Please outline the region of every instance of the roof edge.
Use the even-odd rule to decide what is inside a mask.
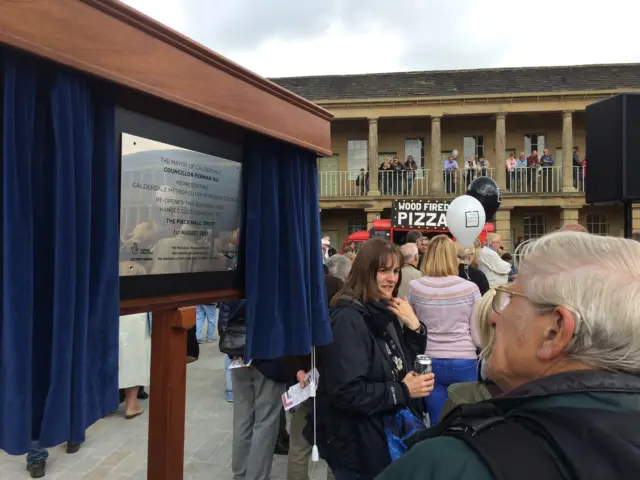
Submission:
[[[269,77],[269,80],[276,81],[307,79],[346,78],[351,78],[373,76],[383,76],[423,74],[440,74],[463,73],[473,72],[477,73],[484,72],[526,71],[538,71],[559,68],[575,68],[573,69],[593,68],[640,67],[640,63],[636,62],[630,62],[628,63],[596,64],[560,65],[514,67],[479,68],[469,69],[414,70],[406,71],[380,72],[375,72],[352,74],[334,74],[312,75],[297,76],[277,77]]]
[[[456,100],[514,98],[539,97],[586,97],[606,95],[612,95],[622,93],[633,93],[640,92],[640,88],[624,88],[622,89],[590,90],[585,90],[546,92],[503,93],[495,94],[462,95],[450,96],[423,96],[401,97],[362,98],[344,99],[325,99],[313,100],[317,105],[332,104],[353,104],[364,103],[371,104],[393,102],[435,102],[445,100],[449,101]]]

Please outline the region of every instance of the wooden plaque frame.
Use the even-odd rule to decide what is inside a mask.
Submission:
[[[331,155],[330,121],[333,117],[329,112],[244,68],[116,0],[38,0],[22,1],[0,0],[0,44],[16,48],[105,80],[117,86],[118,106],[208,134],[213,127],[235,141],[245,142],[248,131],[257,132],[316,152],[321,155]],[[149,420],[148,479],[173,480],[183,478],[186,375],[186,331],[195,324],[195,305],[239,299],[243,293],[238,289],[219,290],[121,301],[121,314],[153,311],[151,386]]]

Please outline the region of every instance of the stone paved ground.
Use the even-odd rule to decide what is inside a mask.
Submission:
[[[231,445],[232,405],[224,401],[224,361],[215,344],[201,345],[200,359],[188,366],[188,371],[185,456],[185,479],[212,480],[232,480],[230,465]],[[122,405],[120,410],[95,424],[87,431],[87,440],[79,452],[73,455],[67,455],[62,445],[51,449],[45,478],[58,480],[99,479],[119,480],[130,479],[146,479],[147,445],[148,434],[146,413],[134,420],[124,420]],[[11,457],[0,451],[0,480],[17,480],[30,478],[25,469],[24,457]],[[272,474],[272,479],[286,479],[286,457],[275,456]],[[312,473],[311,479],[326,480],[326,465],[320,461]],[[141,402],[141,406],[147,407],[148,402]]]

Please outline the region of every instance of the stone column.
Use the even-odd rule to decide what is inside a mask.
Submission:
[[[561,227],[574,224],[579,224],[579,207],[573,206],[562,206],[560,215],[561,223]],[[563,159],[564,157],[564,150],[563,152]]]
[[[367,215],[367,230],[371,230],[373,227],[373,221],[380,218],[380,216],[383,210],[379,209],[372,208],[370,209],[365,209],[365,211]]]
[[[572,115],[572,111],[563,111],[562,114],[563,118],[562,139],[562,162],[563,192],[575,192],[576,190],[573,184],[573,164],[572,160],[573,156],[573,138]]]
[[[496,233],[502,237],[504,248],[505,251],[511,253],[514,251],[512,242],[511,233],[511,209],[502,207],[495,213],[495,227]]]
[[[369,118],[368,121],[369,125],[368,144],[368,157],[369,179],[369,189],[368,196],[379,196],[381,195],[378,183],[379,157],[378,156],[378,118]]]
[[[506,180],[506,174],[505,170],[506,166],[506,113],[501,112],[496,114],[495,155],[494,163],[496,175],[495,180],[502,191],[506,191],[507,187]]]
[[[441,161],[441,116],[431,116],[431,159],[429,175],[430,177],[430,188],[429,193],[434,194],[441,194],[444,192],[443,177],[442,171],[443,169],[443,165]]]
[[[635,205],[635,203],[632,207],[632,231],[634,235],[634,239],[640,239],[640,205]],[[614,231],[609,233],[612,234],[617,235]]]

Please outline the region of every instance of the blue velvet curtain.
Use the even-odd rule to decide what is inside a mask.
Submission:
[[[313,345],[324,345],[332,342],[322,261],[318,192],[317,156],[312,152],[264,137],[255,136],[246,148],[244,161],[246,210],[244,222],[245,278],[247,337],[247,358],[272,359],[287,355],[309,354]]]
[[[118,210],[115,154],[114,106],[107,91],[84,75],[9,49],[0,49],[2,178],[2,197],[0,201],[2,252],[0,339],[0,448],[12,454],[25,454],[33,438],[47,448],[65,441],[82,442],[85,437],[85,428],[116,408],[118,403],[118,332],[119,310],[118,275]]]

